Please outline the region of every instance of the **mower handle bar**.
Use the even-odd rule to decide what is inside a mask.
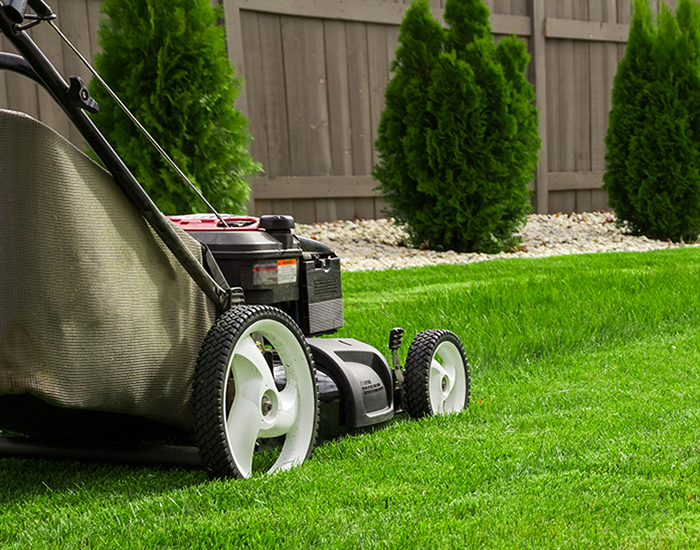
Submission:
[[[3,6],[7,16],[14,24],[21,24],[25,17],[27,6],[31,7],[34,12],[41,18],[47,18],[53,15],[51,8],[42,0],[5,0]]]

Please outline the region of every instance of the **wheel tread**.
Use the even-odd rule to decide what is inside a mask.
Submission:
[[[410,345],[407,357],[404,378],[405,409],[411,417],[418,419],[424,416],[431,416],[435,414],[430,404],[429,393],[429,366],[435,350],[442,341],[449,340],[457,346],[464,362],[466,373],[466,394],[464,408],[468,405],[470,397],[470,379],[468,362],[462,345],[458,337],[450,331],[442,329],[433,329],[420,332]]]

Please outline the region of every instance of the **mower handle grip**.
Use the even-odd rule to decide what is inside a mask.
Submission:
[[[44,2],[44,0],[5,0],[3,4],[3,8],[7,17],[15,24],[21,24],[25,17],[27,6],[31,7],[34,12],[41,18],[47,18],[53,14],[52,10],[49,5]]]

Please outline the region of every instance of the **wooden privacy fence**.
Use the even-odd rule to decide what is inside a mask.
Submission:
[[[372,0],[223,0],[229,57],[247,83],[237,105],[249,117],[254,140],[250,148],[254,158],[262,163],[266,173],[251,180],[252,198],[248,211],[260,215],[269,213],[290,214],[303,223],[343,219],[380,217],[384,204],[370,175],[377,158],[373,147],[398,35],[398,27],[409,3]],[[630,0],[487,0],[496,39],[514,33],[527,43],[532,59],[527,75],[535,87],[543,146],[532,187],[535,207],[539,213],[598,210],[606,207],[606,196],[601,187],[604,168],[605,138],[613,77],[625,50],[630,18]],[[21,110],[43,120],[80,146],[83,142],[47,94],[22,77],[0,72],[0,106]],[[55,0],[49,2],[59,16],[58,25],[89,59],[98,51],[96,38],[100,0]],[[42,25],[31,31],[60,71],[90,79],[89,73],[48,26]],[[444,0],[431,0],[433,15],[441,22]],[[2,37],[2,50],[11,51],[9,43]]]

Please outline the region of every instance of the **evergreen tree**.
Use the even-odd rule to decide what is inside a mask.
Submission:
[[[232,106],[242,86],[242,80],[234,77],[234,70],[227,59],[223,28],[215,24],[220,13],[212,8],[208,0],[103,0],[102,10],[109,17],[101,22],[98,36],[103,53],[96,55],[96,67],[109,85],[218,211],[243,214],[250,191],[245,176],[258,173],[260,166],[253,161],[248,151],[250,136],[247,119]],[[181,214],[206,211],[206,206],[166,163],[119,108],[97,81],[90,82],[90,92],[100,104],[100,111],[93,119],[162,211],[167,214]]]
[[[616,211],[618,219],[636,233],[655,238],[678,240],[697,240],[700,231],[700,7],[692,0],[680,0],[675,14],[663,4],[655,22],[648,0],[634,0],[632,21],[626,53],[615,77],[606,143],[607,147],[604,186],[608,193],[609,203]]]
[[[382,162],[374,168],[375,179],[381,182],[381,188],[385,198],[392,206],[397,217],[402,221],[413,219],[420,214],[426,204],[434,204],[433,197],[419,188],[419,183],[425,181],[429,172],[426,138],[423,128],[432,123],[432,117],[427,108],[427,98],[424,92],[431,83],[431,67],[435,64],[444,44],[444,32],[438,23],[431,17],[429,3],[424,0],[418,0],[406,13],[399,30],[399,45],[391,68],[394,75],[388,84],[385,94],[386,107],[381,116],[376,147],[382,158]]]
[[[387,88],[385,110],[382,115],[376,145],[380,158],[374,174],[394,216],[406,224],[413,243],[439,249],[497,252],[516,243],[514,234],[524,222],[529,208],[528,184],[532,177],[540,143],[537,133],[537,112],[532,103],[534,94],[524,75],[529,59],[524,45],[514,37],[504,39],[495,47],[490,27],[488,9],[481,0],[447,0],[444,16],[449,28],[444,32],[431,16],[427,2],[418,0],[407,12],[400,28],[399,45],[392,69],[394,75]]]

